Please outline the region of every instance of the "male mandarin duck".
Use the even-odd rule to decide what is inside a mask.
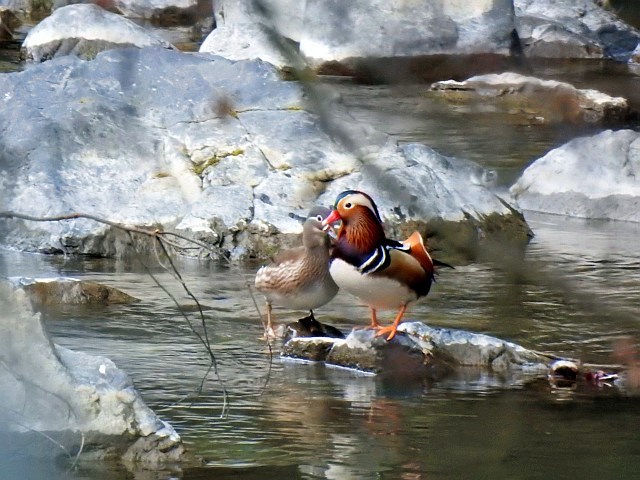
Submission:
[[[310,211],[303,227],[302,246],[282,251],[276,256],[271,264],[261,267],[257,272],[255,278],[255,287],[265,295],[267,308],[267,328],[266,335],[274,335],[272,327],[272,303],[288,308],[309,310],[313,318],[313,310],[329,302],[338,293],[338,287],[329,273],[330,247],[330,237],[323,229],[322,221],[331,213],[330,209],[323,207],[314,207]]]
[[[334,222],[341,221],[331,254],[330,273],[337,285],[365,302],[371,309],[371,327],[377,330],[376,336],[387,335],[386,339],[391,340],[396,334],[397,328],[409,304],[428,294],[434,278],[434,261],[426,250],[421,234],[416,231],[406,240],[402,242],[388,239],[384,232],[377,206],[369,195],[360,191],[347,190],[337,196],[333,212],[323,221],[324,228],[328,229]],[[377,320],[377,309],[399,309],[392,326],[382,327]]]

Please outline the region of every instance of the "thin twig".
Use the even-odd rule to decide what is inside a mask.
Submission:
[[[176,299],[172,295],[172,298],[178,309],[184,317],[193,333],[198,337],[205,347],[210,357],[211,362],[210,367],[202,380],[198,391],[198,395],[200,394],[207,376],[212,367],[215,374],[223,390],[223,410],[221,416],[225,415],[228,409],[229,402],[228,395],[225,385],[220,375],[216,358],[212,350],[209,337],[205,318],[201,304],[186,284],[172,260],[161,238],[156,237],[156,241],[154,247],[160,246],[165,257],[169,264],[170,268],[164,265],[161,260],[156,249],[154,248],[159,264],[166,270],[173,274],[177,281],[180,283],[187,294],[194,302],[198,309],[204,336],[197,332],[193,325],[186,314],[182,310]]]
[[[0,218],[13,218],[36,222],[53,222],[83,218],[91,220],[131,233],[137,233],[153,237],[160,237],[171,236],[186,241],[215,254],[217,252],[211,245],[198,240],[193,239],[179,233],[163,231],[155,228],[143,228],[116,222],[90,214],[76,212],[68,214],[62,215],[42,217],[38,217],[11,211],[0,211]],[[173,242],[165,240],[169,244],[175,248],[184,250],[196,247],[186,247],[180,246]]]
[[[85,437],[83,432],[81,432],[81,443],[77,453],[74,460],[71,465],[67,471],[67,472],[71,472],[75,467],[76,466],[84,447],[85,441]]]
[[[270,380],[271,373],[273,361],[273,351],[268,331],[259,307],[254,295],[253,290],[251,284],[247,281],[246,285],[255,308],[262,323],[265,334],[265,337],[269,353],[269,359],[268,368],[264,384],[259,393],[258,396],[261,396],[265,392]]]
[[[126,232],[134,245],[132,233],[146,235],[155,239],[154,246],[154,251],[160,265],[174,276],[176,280],[180,283],[187,294],[196,304],[200,315],[204,337],[197,331],[175,297],[161,283],[153,274],[149,268],[140,258],[136,257],[153,281],[172,299],[191,330],[206,349],[211,361],[210,366],[200,384],[198,391],[198,396],[202,391],[205,380],[212,368],[223,390],[223,407],[221,417],[227,413],[229,406],[229,398],[227,390],[218,369],[217,360],[212,350],[206,326],[206,322],[201,304],[188,287],[171,259],[164,243],[178,249],[186,249],[164,237],[171,236],[189,242],[211,252],[216,253],[213,248],[205,243],[174,232],[165,232],[158,229],[142,228],[111,221],[94,215],[76,212],[68,214],[53,216],[40,217],[9,211],[1,211],[0,218],[13,218],[36,222],[55,222],[83,218],[107,225]],[[159,245],[170,266],[165,265],[161,260],[157,250]]]

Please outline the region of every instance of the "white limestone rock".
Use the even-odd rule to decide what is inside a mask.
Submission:
[[[306,0],[217,0],[214,4],[214,13],[217,27],[252,24],[264,24],[274,29],[281,35],[295,42],[299,42],[301,37]]]
[[[222,56],[231,60],[260,59],[268,62],[280,68],[291,65],[292,61],[285,56],[274,44],[268,32],[261,23],[226,23],[217,26],[206,38],[198,51],[205,53],[211,53]]]
[[[71,441],[66,446],[69,452],[84,442],[85,448],[107,449],[114,446],[124,454],[137,439],[142,437],[162,445],[161,450],[150,448],[149,454],[154,456],[154,461],[162,457],[169,461],[179,460],[183,452],[180,438],[171,426],[157,417],[144,403],[127,374],[118,368],[108,358],[72,351],[54,344],[44,329],[39,315],[31,312],[25,292],[20,289],[15,290],[5,281],[0,286],[0,415],[0,431],[26,435],[35,432],[46,432],[52,438],[60,437],[61,442]]]
[[[120,15],[108,12],[93,4],[76,4],[59,8],[51,15],[35,26],[28,34],[24,41],[22,46],[27,58],[36,62],[40,62],[62,55],[76,55],[86,59],[93,59],[98,52],[109,49],[130,46],[142,48],[154,46],[168,48],[174,48],[171,44]]]
[[[613,131],[608,130],[593,136],[577,138],[558,148],[551,151],[528,167],[510,190],[518,206],[522,209],[584,218],[594,218],[640,222],[640,138],[640,133],[630,130]]]
[[[640,32],[620,20],[615,14],[600,7],[592,0],[514,0],[517,30],[524,47],[525,56],[534,57],[561,58],[610,58],[626,62],[640,39]]]
[[[307,0],[299,51],[314,65],[330,61],[341,61],[351,58],[374,57],[401,57],[447,53],[451,54],[490,53],[508,54],[511,39],[510,34],[514,28],[513,6],[511,0],[481,0],[470,3],[465,1],[437,0],[425,2],[355,0],[348,2],[337,0]]]
[[[372,193],[382,218],[390,228],[411,220],[441,219],[453,222],[458,222],[470,219],[480,220],[484,217],[493,213],[508,215],[512,213],[496,196],[485,182],[491,182],[492,173],[472,162],[442,155],[431,148],[421,144],[406,144],[399,146],[388,144],[356,171],[332,181],[319,200],[321,204],[332,204],[336,196],[343,190],[354,189]]]

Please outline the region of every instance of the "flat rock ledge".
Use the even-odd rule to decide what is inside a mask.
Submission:
[[[639,393],[637,382],[633,380],[633,368],[623,369],[612,367],[606,370],[582,362],[532,350],[492,336],[453,329],[430,327],[420,322],[407,322],[400,325],[396,337],[388,342],[368,329],[354,330],[344,339],[313,336],[309,333],[288,331],[294,336],[284,343],[281,353],[283,360],[322,362],[329,367],[350,369],[356,373],[377,376],[383,382],[405,387],[425,382],[460,391],[520,388],[526,385],[545,388],[563,395],[568,392],[588,395],[611,394],[635,395]]]
[[[437,82],[431,85],[431,90],[440,94],[443,98],[452,103],[490,102],[497,108],[512,114],[522,115],[529,121],[542,124],[554,124],[565,123],[595,125],[606,125],[619,124],[629,119],[632,112],[626,99],[621,97],[613,97],[593,89],[579,89],[568,83],[551,80],[544,80],[511,72],[475,76],[463,81],[448,80]]]
[[[505,372],[515,369],[538,376],[547,374],[551,363],[558,359],[554,356],[530,350],[516,344],[483,334],[476,334],[460,330],[430,327],[420,322],[407,322],[400,325],[397,336],[388,343],[383,337],[376,337],[374,331],[369,329],[354,330],[344,339],[321,337],[297,337],[289,340],[283,345],[282,357],[314,361],[322,361],[329,365],[350,368],[376,374],[389,373],[397,368],[409,368],[426,373],[430,371],[445,373],[458,367],[481,367],[496,372]]]

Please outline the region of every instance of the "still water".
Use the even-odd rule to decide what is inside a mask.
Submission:
[[[253,266],[202,265],[188,260],[178,263],[186,282],[205,308],[206,323],[230,402],[227,416],[222,417],[223,401],[221,385],[210,375],[199,397],[179,403],[195,391],[207,369],[207,356],[173,303],[138,266],[114,260],[82,260],[3,252],[2,275],[67,276],[93,280],[117,287],[142,300],[136,304],[89,310],[74,308],[46,313],[46,325],[57,344],[109,357],[129,373],[148,404],[179,431],[191,452],[203,458],[206,464],[159,478],[331,478],[638,478],[640,470],[640,396],[612,394],[605,389],[578,393],[554,390],[544,381],[515,388],[500,388],[478,376],[452,379],[437,383],[418,381],[400,383],[316,365],[281,361],[276,344],[270,370],[269,353],[261,337],[261,325],[246,286],[255,271]],[[588,222],[552,216],[528,216],[536,235],[517,271],[495,264],[474,264],[443,273],[428,300],[412,308],[409,318],[436,325],[492,334],[535,349],[546,350],[598,364],[615,364],[614,345],[619,338],[640,339],[640,256],[637,249],[640,225],[618,222]],[[345,331],[367,321],[367,311],[342,294],[316,313]],[[80,466],[70,478],[127,478],[126,472],[94,463]],[[158,270],[158,277],[188,310],[191,302],[172,278]],[[278,309],[278,319],[289,322],[302,315]]]
[[[101,259],[78,259],[0,252],[0,276],[52,277],[71,276],[112,285],[140,299],[137,304],[96,309],[72,308],[45,311],[46,326],[55,342],[66,347],[108,357],[129,373],[147,404],[178,430],[191,454],[202,459],[202,465],[160,474],[132,474],[112,465],[86,461],[65,475],[66,464],[51,466],[51,472],[74,479],[167,478],[306,479],[497,479],[607,479],[640,478],[640,396],[601,389],[577,392],[553,389],[544,381],[508,388],[477,372],[437,382],[391,380],[315,365],[281,360],[275,343],[272,358],[261,336],[262,326],[247,287],[258,265],[230,265],[181,260],[177,264],[190,289],[202,303],[222,382],[230,400],[224,413],[222,384],[210,373],[199,396],[193,396],[208,369],[208,357],[170,297],[153,283],[141,264]],[[412,308],[406,318],[434,325],[486,333],[534,348],[604,366],[618,365],[617,346],[621,338],[640,343],[640,225],[620,222],[586,221],[527,213],[527,219],[536,235],[523,256],[497,263],[481,262],[444,271],[427,299]],[[446,106],[428,94],[428,85],[362,86],[339,81],[332,85],[343,97],[357,121],[366,122],[404,142],[421,141],[447,154],[471,159],[497,171],[500,189],[509,186],[531,161],[577,135],[593,133],[593,128],[530,125],[486,108],[472,109]],[[582,87],[598,87],[612,94],[628,93],[636,107],[639,78],[620,67],[591,65],[586,69],[546,69],[540,76],[569,80]],[[319,319],[347,331],[368,321],[368,311],[341,293],[331,303],[316,312]],[[154,266],[154,272],[196,322],[192,301],[171,276]],[[275,310],[280,322],[294,321],[304,313]],[[2,454],[20,456],[16,449]]]

